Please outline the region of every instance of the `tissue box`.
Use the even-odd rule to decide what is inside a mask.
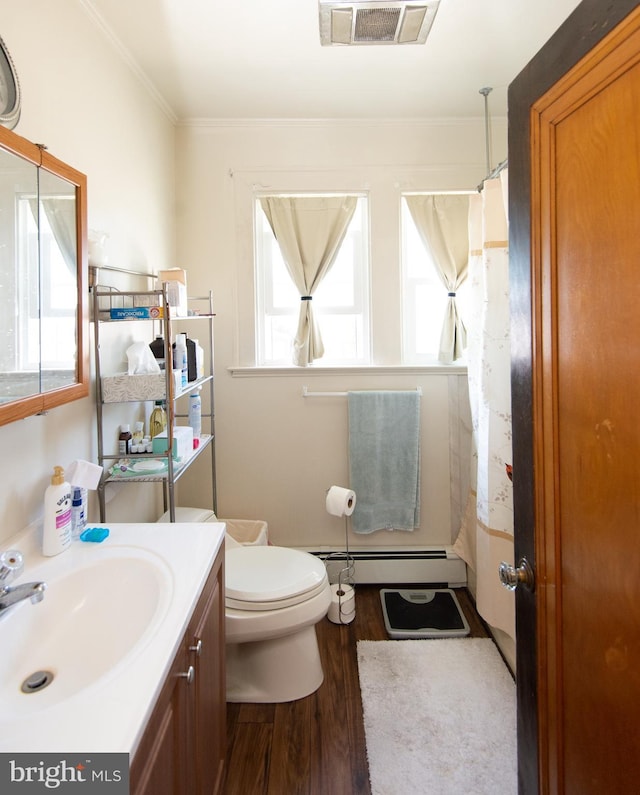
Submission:
[[[106,376],[102,378],[102,403],[157,400],[166,399],[166,377],[164,372],[155,374],[140,374],[130,375],[123,373],[112,376]],[[174,369],[174,394],[179,394],[181,390],[181,371]]]
[[[158,272],[158,280],[161,285],[166,282],[167,286],[167,299],[169,306],[170,315],[176,317],[186,317],[188,314],[187,289],[187,282],[186,271],[183,269],[174,268],[176,269],[162,270]]]
[[[166,386],[165,373],[130,375],[125,373],[112,376],[106,376],[102,378],[102,399],[104,403],[133,401],[138,400],[159,400],[165,398]]]
[[[189,426],[174,426],[173,453],[173,458],[177,460],[182,460],[193,452],[193,429]],[[167,432],[166,430],[152,438],[152,449],[154,454],[165,453],[168,445]]]

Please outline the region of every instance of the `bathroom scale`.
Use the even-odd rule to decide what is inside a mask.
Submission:
[[[470,631],[469,625],[461,609],[453,589],[382,589],[380,592],[384,621],[388,635],[393,639],[460,637],[468,635]]]

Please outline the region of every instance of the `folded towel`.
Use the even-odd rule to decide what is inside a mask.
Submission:
[[[419,489],[420,485],[420,395],[418,391],[359,391],[348,393],[349,425],[350,487],[356,492],[357,500],[352,519],[353,530],[358,533],[368,533],[383,529],[412,530],[420,525]]]

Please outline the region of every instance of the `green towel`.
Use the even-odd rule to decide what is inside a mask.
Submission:
[[[420,525],[420,393],[416,391],[360,391],[348,393],[350,487],[356,492],[356,505],[352,518],[353,530],[358,533],[370,533],[381,529],[396,530],[412,530]]]

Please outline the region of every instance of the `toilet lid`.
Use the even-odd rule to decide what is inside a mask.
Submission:
[[[247,609],[251,609],[251,604],[288,601],[293,597],[307,597],[322,589],[326,581],[326,570],[322,561],[307,552],[277,546],[245,546],[229,549],[225,554],[225,594],[228,606],[230,602],[247,603]]]

